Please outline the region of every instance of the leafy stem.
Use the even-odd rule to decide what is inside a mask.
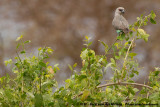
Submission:
[[[23,93],[24,89],[23,91],[24,85],[24,81],[23,76],[24,66],[20,57],[17,51],[16,52],[17,56],[21,64],[22,68],[22,70],[20,70],[22,79],[21,78],[22,84],[21,82],[22,86],[21,88],[22,94],[23,96]],[[22,105],[22,107],[24,106],[23,102],[23,98],[21,103]]]
[[[123,75],[124,73],[126,68],[127,58],[129,54],[129,52],[131,48],[132,44],[133,45],[135,38],[135,34],[131,42],[131,43],[128,48],[124,61],[123,65],[122,69],[123,67],[121,76],[123,79]]]

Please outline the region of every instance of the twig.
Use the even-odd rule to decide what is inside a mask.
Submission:
[[[97,88],[107,87],[107,86],[120,85],[131,85],[145,87],[151,89],[153,88],[151,87],[150,86],[138,83],[131,83],[123,82],[119,82],[117,83],[111,83],[97,86]],[[76,97],[81,97],[79,96],[83,95],[83,92],[82,92],[76,96],[73,97],[74,100]]]
[[[117,38],[107,51],[108,53],[112,47],[117,41],[118,40]]]
[[[16,52],[16,53],[21,64],[24,69],[24,67],[22,61],[17,51]]]
[[[83,92],[82,92],[76,96],[73,97],[74,100],[76,97],[81,97],[79,96],[83,95]]]
[[[123,67],[124,67],[129,53],[129,51],[134,41],[134,37],[133,40],[132,40],[130,45],[127,51],[127,53],[125,57]]]
[[[153,88],[151,87],[150,86],[138,83],[130,83],[124,82],[120,82],[118,83],[111,83],[98,86],[96,87],[99,88],[115,85],[132,85],[144,87],[151,89]]]
[[[134,41],[135,37],[136,36],[134,36],[128,49],[124,60],[123,67],[123,69],[126,65],[126,61],[129,53],[129,51]],[[121,78],[122,77],[123,77],[124,70],[122,70]]]

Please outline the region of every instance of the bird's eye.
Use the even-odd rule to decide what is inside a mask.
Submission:
[[[124,11],[121,9],[119,9],[119,11]]]

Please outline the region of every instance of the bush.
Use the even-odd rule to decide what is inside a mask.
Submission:
[[[13,63],[11,59],[5,62],[7,66],[7,64],[15,64],[12,70],[17,76],[13,79],[8,76],[0,78],[1,83],[0,96],[0,105],[5,107],[14,106],[20,106],[24,107],[31,106],[39,107],[44,106],[62,107],[67,106],[78,106],[88,104],[94,105],[98,105],[106,104],[104,105],[117,104],[123,105],[128,104],[160,104],[160,75],[160,68],[156,67],[154,72],[150,72],[148,84],[141,84],[133,82],[133,77],[139,74],[140,66],[139,68],[138,62],[133,58],[138,54],[133,52],[133,49],[136,47],[135,42],[138,39],[142,39],[147,43],[149,35],[140,27],[147,25],[149,19],[152,24],[156,23],[155,19],[156,15],[153,11],[147,16],[141,15],[134,24],[130,26],[131,32],[127,35],[122,33],[117,39],[114,44],[110,47],[102,41],[100,41],[105,49],[105,55],[96,55],[94,51],[88,47],[92,44],[89,37],[85,37],[86,45],[85,43],[86,48],[83,48],[80,56],[82,60],[82,67],[80,71],[76,71],[75,68],[77,64],[69,67],[73,73],[69,79],[65,80],[65,86],[58,88],[56,80],[54,78],[55,73],[59,70],[58,64],[49,67],[49,63],[45,61],[53,51],[53,50],[48,47],[40,48],[38,50],[38,56],[31,56],[27,57],[25,49],[25,45],[31,41],[23,41],[23,36],[18,37],[16,41],[18,42],[17,47],[17,57],[15,57],[15,63]],[[106,84],[100,85],[105,72],[107,73],[109,67],[114,75]],[[112,56],[109,60],[107,56],[109,53],[110,55],[109,51],[111,48],[113,52]],[[134,87],[137,86],[143,87],[140,90]],[[53,86],[56,89],[53,93]],[[18,52],[19,48],[23,51]],[[102,88],[105,87],[105,90]],[[21,54],[23,57],[21,58]]]

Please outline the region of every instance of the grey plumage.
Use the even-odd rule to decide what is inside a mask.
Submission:
[[[116,30],[120,30],[124,32],[125,34],[129,32],[129,26],[128,22],[123,16],[123,15],[125,11],[123,7],[118,7],[115,12],[114,18],[112,22],[112,24],[115,29]]]

